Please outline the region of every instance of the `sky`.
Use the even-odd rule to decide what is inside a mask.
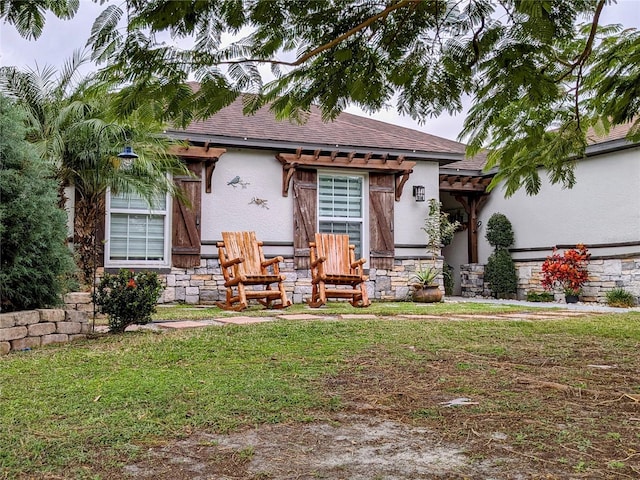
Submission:
[[[33,68],[37,65],[41,68],[48,65],[58,68],[71,56],[74,50],[83,48],[90,33],[92,22],[105,7],[88,0],[80,0],[79,11],[72,20],[63,21],[51,16],[47,20],[42,36],[36,41],[28,41],[21,38],[12,26],[0,23],[0,66],[14,65],[20,68]],[[449,139],[456,140],[462,128],[464,113],[453,116],[445,114],[420,124],[408,117],[399,115],[392,107],[369,116],[355,107],[348,107],[347,112],[414,129]],[[640,0],[617,0],[617,3],[606,6],[601,17],[601,24],[619,23],[624,27],[632,27],[640,29]]]

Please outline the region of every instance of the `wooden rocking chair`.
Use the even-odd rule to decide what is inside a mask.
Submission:
[[[247,308],[249,299],[256,299],[267,308],[284,308],[290,306],[291,302],[287,298],[283,283],[285,276],[279,272],[279,264],[284,258],[280,256],[265,260],[262,248],[263,242],[257,240],[254,232],[222,232],[223,241],[217,243],[221,268],[225,280],[226,294],[226,302],[216,302],[221,309],[239,311]],[[264,286],[264,289],[247,289],[246,286]],[[276,289],[272,289],[272,284],[276,284]],[[271,303],[275,301],[280,300],[276,303]]]
[[[349,243],[349,235],[315,233],[315,242],[310,242],[310,263],[312,282],[312,295],[308,306],[316,308],[326,303],[328,297],[339,298],[347,298],[354,307],[366,307],[370,305],[365,284],[367,280],[363,270],[364,259],[355,260],[355,246]],[[339,286],[347,286],[352,288],[336,288],[328,289],[326,285]]]

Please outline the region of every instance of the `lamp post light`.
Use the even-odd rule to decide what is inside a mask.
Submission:
[[[92,323],[92,332],[95,332],[96,314],[96,300],[97,278],[97,254],[98,248],[97,244],[98,240],[98,232],[99,214],[99,209],[94,216],[93,229],[93,253],[93,285],[92,304],[93,308]],[[105,125],[98,131],[97,138],[97,149],[96,162],[94,170],[94,187],[97,193],[99,189],[100,171],[99,165],[101,152],[100,151],[101,144],[100,146],[101,135],[105,129],[111,125]],[[138,156],[130,145],[126,145],[117,157],[124,160],[133,160],[139,157]],[[99,197],[94,200],[99,203]]]

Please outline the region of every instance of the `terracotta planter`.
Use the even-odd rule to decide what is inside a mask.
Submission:
[[[443,294],[438,285],[420,286],[414,285],[413,300],[414,302],[427,303],[433,303],[442,301]]]

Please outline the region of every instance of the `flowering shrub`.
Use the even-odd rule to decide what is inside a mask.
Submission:
[[[109,330],[113,333],[122,333],[130,324],[147,324],[151,319],[151,314],[155,312],[156,304],[162,292],[162,286],[157,274],[153,272],[140,272],[136,273],[122,268],[117,275],[105,274],[97,287],[94,302],[100,307],[100,311],[108,315],[109,319]]]
[[[553,254],[546,259],[542,266],[542,271],[543,275],[542,286],[547,290],[551,290],[557,286],[562,286],[566,295],[578,295],[582,286],[588,279],[588,274],[587,267],[590,255],[584,245],[578,244],[575,249],[566,250],[562,256],[561,256],[554,247]]]

